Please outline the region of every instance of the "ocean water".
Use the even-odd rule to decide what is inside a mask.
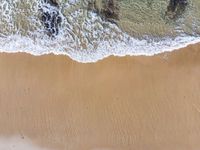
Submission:
[[[0,0],[0,52],[24,52],[36,55],[40,55],[52,53],[58,55],[60,54],[67,55],[73,59],[80,62],[95,62],[111,55],[120,56],[131,55],[145,55],[149,56],[167,51],[172,51],[179,48],[187,46],[188,44],[195,43],[200,41],[200,0],[188,0],[188,4],[184,12],[179,15],[175,18],[170,18],[166,13],[169,0],[117,0],[119,4],[120,10],[119,20],[115,23],[110,22],[94,11],[88,10],[88,4],[90,0],[57,0],[59,6],[55,6],[43,0]],[[56,25],[52,24],[47,18],[56,14],[60,21],[56,21]],[[50,29],[46,26],[51,26],[54,28]],[[44,14],[48,14],[45,19]]]

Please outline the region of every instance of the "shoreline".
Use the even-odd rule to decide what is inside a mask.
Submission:
[[[32,41],[31,39],[22,37],[17,37],[17,35],[13,36],[9,37],[10,43],[5,41],[1,43],[1,41],[6,39],[0,39],[0,45],[5,45],[2,47],[0,46],[0,52],[11,53],[27,53],[35,56],[39,56],[52,54],[57,55],[63,55],[71,58],[72,60],[83,63],[94,63],[104,59],[111,56],[117,56],[121,57],[128,56],[150,56],[159,55],[166,52],[172,52],[186,47],[192,45],[200,43],[200,37],[188,36],[180,36],[173,38],[164,38],[158,42],[152,41],[151,44],[146,40],[141,40],[133,38],[128,40],[128,35],[125,35],[124,40],[126,41],[116,42],[114,44],[112,40],[110,45],[106,45],[108,44],[105,40],[99,44],[98,48],[94,50],[90,49],[73,50],[70,48],[66,48],[62,47],[60,50],[59,46],[56,47],[55,45],[59,45],[59,40],[61,40],[60,43],[64,42],[60,36],[56,41],[45,40],[48,44],[46,45],[37,45],[37,41]],[[49,43],[50,46],[52,42],[55,47],[46,47]]]
[[[0,135],[1,139],[18,136],[23,138],[18,140],[22,142],[27,139],[38,147],[43,147],[49,150],[128,150],[136,149],[139,150],[175,150],[179,149],[184,150],[195,150],[200,148],[199,140],[200,138],[200,132],[199,128],[200,124],[199,112],[200,106],[199,100],[200,96],[199,92],[200,88],[200,44],[190,45],[185,48],[149,57],[147,56],[131,56],[119,57],[111,56],[95,63],[79,63],[65,56],[56,56],[52,54],[36,57],[32,55],[23,53],[0,53]]]

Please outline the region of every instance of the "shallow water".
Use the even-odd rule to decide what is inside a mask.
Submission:
[[[193,0],[189,1],[185,11],[175,19],[171,19],[166,15],[167,7],[169,4],[169,0],[124,0],[119,4],[121,4],[122,18],[120,23],[122,26],[129,27],[128,31],[132,32],[132,35],[138,35],[142,37],[144,35],[155,36],[161,36],[159,37],[168,36],[177,36],[184,33],[192,35],[196,35],[196,34],[200,33],[200,27],[199,29],[200,21],[200,2],[197,0]]]
[[[200,40],[200,0],[190,0],[183,14],[182,14],[175,19],[170,19],[166,14],[166,12],[169,0],[119,0],[120,12],[119,21],[115,24],[105,20],[96,13],[87,10],[88,0],[58,0],[59,6],[58,8],[46,3],[42,0],[1,0],[0,9],[0,51],[9,52],[27,52],[35,55],[48,54],[46,53],[62,54],[70,56],[72,59],[83,62],[94,62],[110,55],[117,55],[121,56],[128,55],[151,55],[175,49]],[[57,25],[58,31],[57,35],[49,36],[49,33],[41,20],[42,13],[45,12],[52,14],[57,11],[62,19],[61,23]]]

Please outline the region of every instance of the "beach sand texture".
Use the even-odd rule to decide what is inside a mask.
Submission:
[[[34,145],[41,148],[32,150],[40,150],[43,148],[50,150],[196,150],[200,149],[200,72],[200,45],[197,44],[180,50],[151,57],[110,57],[96,63],[84,64],[76,62],[65,56],[46,55],[38,57],[23,53],[13,54],[0,53],[0,139],[8,139],[18,137],[18,141],[22,142],[28,140]],[[16,145],[12,150],[19,150]],[[14,144],[15,140],[11,140],[10,144]]]

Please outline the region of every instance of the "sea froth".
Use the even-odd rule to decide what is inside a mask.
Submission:
[[[185,47],[190,44],[194,44],[200,42],[200,37],[187,36],[177,37],[173,39],[169,38],[166,38],[159,41],[154,41],[142,40],[131,38],[130,39],[124,42],[111,43],[114,45],[111,45],[105,41],[102,41],[99,45],[97,49],[88,51],[89,50],[74,50],[72,49],[66,50],[62,47],[56,44],[52,47],[46,47],[46,46],[41,44],[41,43],[45,43],[45,40],[40,43],[36,43],[32,39],[17,35],[13,35],[6,38],[7,39],[1,38],[0,41],[0,52],[12,53],[23,52],[38,56],[46,54],[65,55],[69,56],[71,58],[76,61],[84,63],[93,62],[95,62],[102,59],[112,55],[117,56],[127,56],[125,55],[134,56],[140,56],[138,55],[150,56],[161,53],[166,52],[172,51],[180,48]]]
[[[56,55],[66,55],[76,61],[85,63],[90,62],[95,62],[111,55],[118,56],[127,56],[125,55],[136,56],[141,55],[150,56],[168,51],[172,51],[200,41],[200,37],[198,33],[189,34],[184,32],[182,28],[176,27],[177,31],[176,35],[162,36],[155,36],[155,33],[149,34],[144,34],[142,30],[142,36],[135,36],[126,32],[116,24],[105,20],[96,13],[92,11],[89,11],[80,5],[81,1],[76,1],[60,2],[60,6],[58,7],[51,6],[46,4],[41,1],[33,0],[31,3],[27,1],[22,4],[20,0],[16,0],[12,1],[8,0],[0,6],[0,13],[2,16],[0,23],[3,27],[0,31],[0,52],[14,53],[17,52],[25,52],[34,55],[43,55],[52,53]],[[49,36],[40,19],[41,13],[45,12],[47,15],[56,10],[62,20],[61,24],[56,27],[60,30],[56,31],[57,35],[53,36]],[[181,18],[180,20],[175,23],[181,22]],[[143,26],[144,30],[147,27]],[[27,14],[26,11],[30,9]],[[20,21],[19,18],[23,18]]]

